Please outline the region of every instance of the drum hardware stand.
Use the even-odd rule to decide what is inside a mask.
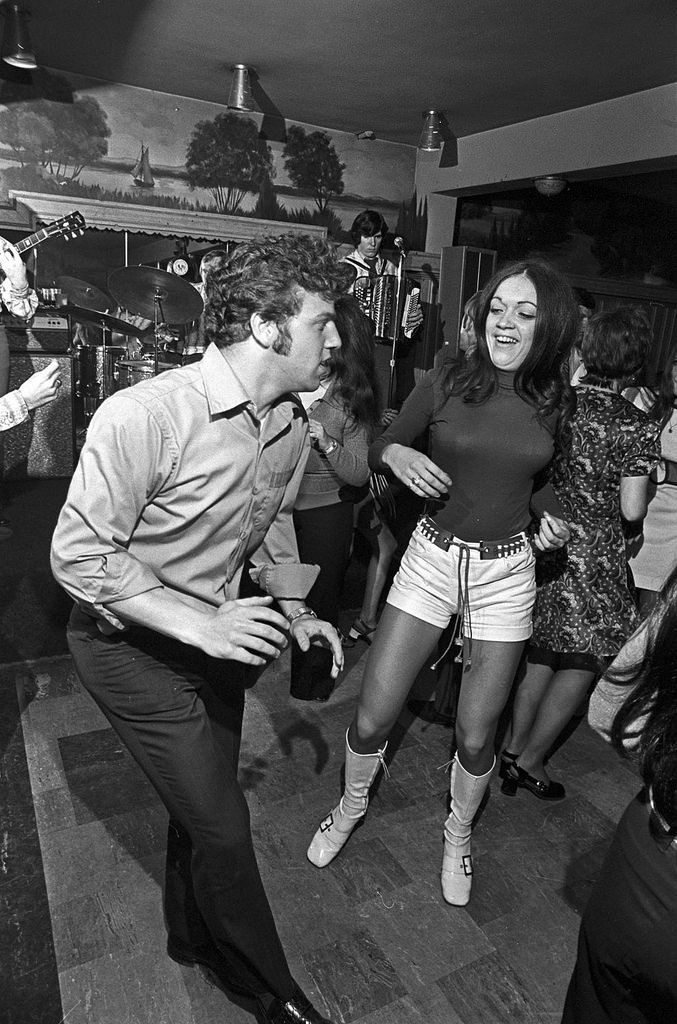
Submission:
[[[157,377],[159,364],[159,332],[161,327],[165,325],[165,321],[162,311],[162,294],[160,288],[155,288],[153,297],[154,327],[153,338],[154,336],[153,355],[153,372]]]

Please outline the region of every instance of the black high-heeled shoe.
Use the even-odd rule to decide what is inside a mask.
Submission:
[[[526,789],[539,799],[549,801],[560,800],[566,796],[565,787],[560,783],[551,780],[547,783],[532,776],[514,762],[506,768],[506,775],[501,791],[506,795],[514,796],[517,788]]]
[[[499,776],[502,780],[501,791],[504,795],[515,796],[517,785],[509,776],[509,768],[516,762],[518,755],[507,750],[501,752],[500,757]]]

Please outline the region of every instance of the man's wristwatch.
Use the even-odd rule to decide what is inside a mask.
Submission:
[[[289,613],[287,616],[289,623],[291,624],[297,619],[303,616],[309,616],[313,618],[317,618],[316,613],[311,609],[305,606],[302,606]]]

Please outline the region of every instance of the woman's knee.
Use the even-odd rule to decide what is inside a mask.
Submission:
[[[356,714],[349,731],[349,737],[351,741],[351,746],[358,753],[374,752],[381,747],[388,737],[392,729],[394,722],[391,715],[380,713],[376,713],[370,709],[358,707]]]
[[[495,724],[483,726],[475,724],[466,728],[457,717],[455,732],[456,743],[461,760],[474,761],[479,758],[493,745],[496,729]]]

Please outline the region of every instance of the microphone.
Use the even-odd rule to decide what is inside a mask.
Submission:
[[[394,243],[395,247],[399,250],[403,256],[407,255],[405,247],[404,239],[400,236],[396,236],[394,239]]]

